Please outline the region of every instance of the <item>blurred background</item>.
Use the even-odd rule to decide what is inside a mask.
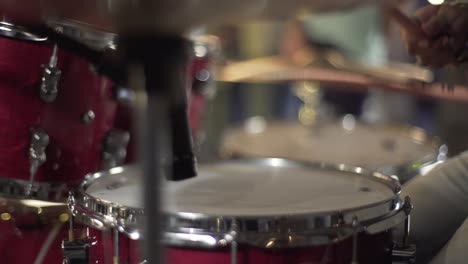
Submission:
[[[261,122],[282,121],[294,122],[304,126],[339,120],[347,114],[352,114],[357,121],[371,125],[394,124],[414,126],[421,128],[431,135],[438,136],[448,147],[450,157],[468,148],[468,139],[465,135],[468,131],[467,123],[463,119],[468,110],[466,103],[419,97],[381,89],[373,87],[367,91],[339,90],[329,85],[318,82],[275,83],[271,84],[215,82],[204,92],[209,100],[204,113],[204,124],[196,139],[196,146],[201,161],[217,159],[222,152],[222,147],[227,133],[236,127],[244,126],[249,118],[254,117]],[[300,16],[295,20],[287,23],[251,23],[234,27],[204,28],[200,32],[218,35],[222,47],[221,56],[217,59],[223,63],[229,61],[244,61],[250,59],[281,55],[286,56],[294,56],[294,52],[305,46],[320,52],[329,49],[337,50],[351,60],[366,65],[379,65],[394,61],[415,63],[408,55],[401,38],[399,26],[392,22],[376,6],[365,6],[348,11]],[[434,71],[435,81],[449,80],[453,82],[464,81],[463,71],[453,70]],[[401,9],[409,15],[422,6],[432,4],[426,0],[402,2]]]

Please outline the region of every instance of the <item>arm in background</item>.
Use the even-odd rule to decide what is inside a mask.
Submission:
[[[403,187],[402,196],[410,195],[414,208],[411,214],[411,231],[410,235],[412,243],[416,243],[417,255],[417,263],[426,263],[438,253],[451,238],[450,244],[458,244],[462,241],[464,245],[468,244],[468,229],[465,236],[460,236],[460,231],[452,238],[453,235],[466,219],[468,215],[468,152],[464,152],[437,167],[424,176],[418,177],[411,181]],[[468,252],[465,247],[461,247],[457,250],[452,248],[450,251],[451,259],[465,259],[464,264],[468,258]],[[440,262],[441,257],[439,256],[432,263],[444,263],[457,264],[463,262]],[[447,254],[447,249],[443,249],[439,254]]]

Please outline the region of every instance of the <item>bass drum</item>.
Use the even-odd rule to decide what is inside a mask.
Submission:
[[[369,125],[357,122],[352,115],[347,115],[339,122],[327,122],[311,127],[292,122],[267,122],[262,118],[255,117],[249,119],[241,126],[228,129],[224,136],[220,154],[226,158],[278,157],[301,161],[327,162],[348,164],[362,167],[389,175],[396,175],[402,183],[406,182],[416,175],[425,173],[433,167],[446,159],[447,147],[439,142],[437,138],[429,136],[421,129],[412,127],[381,125],[383,126]]]

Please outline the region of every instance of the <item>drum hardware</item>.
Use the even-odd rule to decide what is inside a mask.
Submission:
[[[57,45],[54,45],[53,52],[47,65],[42,65],[42,74],[40,90],[40,96],[43,101],[49,103],[53,102],[56,98],[58,93],[58,85],[61,75],[61,70],[57,68],[57,63],[58,59],[57,50],[58,50]]]
[[[236,240],[238,235],[238,226],[235,219],[232,219],[231,222],[231,230],[228,234],[230,240],[231,260],[231,264],[237,264],[238,244]]]
[[[46,133],[44,129],[38,128],[40,129],[32,129],[31,133],[31,137],[29,150],[30,172],[30,182],[28,187],[26,191],[26,195],[28,196],[39,189],[34,184],[35,176],[40,166],[45,163],[47,158],[45,151],[49,143],[49,137],[47,133]]]
[[[58,32],[68,36],[89,46],[99,49],[104,49],[110,46],[114,46],[117,36],[115,33],[111,33],[104,29],[93,27],[92,25],[78,21],[72,20],[48,20],[47,24]]]
[[[68,240],[63,240],[61,246],[63,254],[63,264],[89,264],[89,258],[88,251],[90,246],[90,242],[88,238],[75,239],[74,234],[74,219],[72,215],[69,219]],[[69,197],[72,197],[73,193],[74,192],[70,192]]]
[[[113,231],[113,241],[114,243],[113,264],[120,264],[120,247],[119,238],[120,240],[119,234],[119,230],[116,228],[114,228]]]
[[[416,259],[415,260],[416,252],[416,248],[414,244],[410,244],[409,239],[410,233],[411,217],[410,213],[413,208],[410,197],[406,195],[405,202],[403,206],[405,212],[407,216],[404,223],[404,232],[403,237],[401,242],[399,244],[398,242],[394,243],[394,247],[392,253],[393,261],[399,263],[405,263],[410,264],[415,263]]]
[[[88,239],[75,239],[77,240],[68,241],[66,240],[62,241],[62,248],[64,259],[64,264],[88,264],[89,256],[88,257],[88,252],[90,245]]]
[[[359,222],[357,217],[355,216],[352,221],[351,227],[353,228],[352,249],[352,259],[351,264],[358,264],[357,257],[358,259],[358,242],[359,226],[360,228]]]
[[[26,29],[22,27],[8,22],[7,22],[4,17],[3,19],[0,23],[0,35],[6,37],[10,38],[23,40],[37,42],[42,42],[47,41],[47,37],[45,37],[31,33]]]
[[[82,121],[84,124],[88,124],[92,122],[95,118],[96,116],[93,110],[89,110],[85,112],[82,116]]]
[[[104,140],[102,151],[102,166],[107,169],[121,165],[124,161],[126,157],[127,153],[127,146],[129,142],[130,138],[129,132],[118,129],[111,129],[108,133]]]

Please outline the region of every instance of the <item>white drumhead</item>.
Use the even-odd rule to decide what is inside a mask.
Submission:
[[[395,194],[392,189],[383,183],[372,178],[352,173],[311,168],[300,166],[286,167],[261,164],[232,162],[200,167],[198,177],[179,182],[164,182],[164,199],[163,210],[170,213],[177,213],[181,212],[203,214],[217,216],[264,216],[298,214],[310,214],[322,212],[333,212],[366,206],[392,199]],[[142,191],[140,182],[141,178],[139,171],[132,169],[121,174],[111,175],[112,180],[98,181],[87,189],[87,193],[96,198],[127,206],[139,208],[143,207],[141,200]]]
[[[250,131],[248,126],[234,129],[227,132],[224,139],[222,150],[226,153],[239,155],[243,157],[274,157],[305,161],[318,161],[347,164],[374,169],[386,166],[405,165],[428,158],[435,159],[436,148],[433,142],[427,140],[426,135],[419,129],[408,130],[385,127],[376,127],[358,124],[350,130],[345,130],[341,123],[332,123],[324,124],[315,129],[294,123],[278,122],[266,123],[266,127],[258,131]]]

